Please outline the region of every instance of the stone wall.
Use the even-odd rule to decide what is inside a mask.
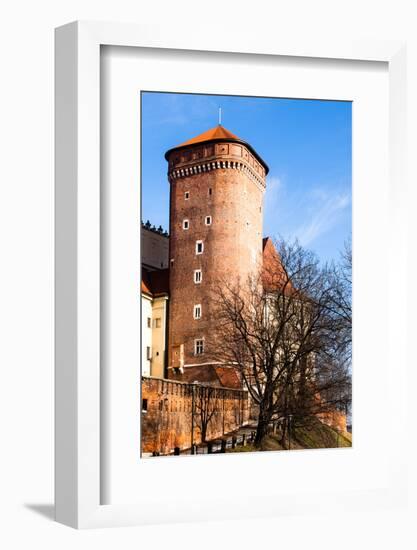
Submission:
[[[248,397],[246,391],[214,387],[197,384],[191,384],[169,380],[146,377],[142,377],[142,406],[141,425],[142,439],[141,443],[142,453],[150,453],[171,454],[176,446],[183,450],[191,447],[191,443],[198,444],[202,442],[202,432],[206,428],[206,440],[211,440],[219,437],[236,429],[248,421]]]
[[[164,269],[168,267],[169,253],[169,239],[167,234],[162,234],[147,228],[143,224],[141,227],[141,263],[147,267],[152,269]]]

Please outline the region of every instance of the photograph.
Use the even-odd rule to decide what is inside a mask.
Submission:
[[[141,276],[140,284],[141,316],[141,363],[138,367],[138,389],[141,399],[139,458],[147,458],[251,452],[352,448],[352,101],[163,92],[140,91],[140,146],[141,169],[140,188]]]

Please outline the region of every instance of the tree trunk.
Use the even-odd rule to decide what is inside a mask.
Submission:
[[[281,436],[280,440],[280,444],[284,447],[285,447],[286,427],[286,422],[285,419],[282,423]]]
[[[256,448],[260,446],[264,438],[268,433],[268,428],[271,416],[267,411],[260,410],[254,444]]]
[[[206,442],[207,434],[207,425],[203,424],[201,428],[201,437],[202,443],[204,443]]]

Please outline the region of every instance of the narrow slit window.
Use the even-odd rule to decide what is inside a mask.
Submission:
[[[194,282],[197,284],[201,283],[202,279],[202,270],[200,269],[194,271]]]
[[[188,200],[190,195],[189,191],[186,191],[184,194],[185,201],[186,200]]]
[[[194,305],[194,319],[198,320],[201,319],[201,304],[198,304]]]
[[[183,228],[184,230],[188,230],[189,228],[189,221],[188,219],[184,219],[183,222]]]
[[[208,191],[208,195],[211,196],[212,194],[212,188],[209,188]]]
[[[203,241],[199,240],[197,241],[196,242],[196,254],[202,254],[204,249]]]
[[[212,224],[212,217],[210,216],[206,216],[205,220],[205,224],[208,226]]]
[[[142,412],[147,412],[148,408],[148,399],[144,398],[143,400],[142,398]]]

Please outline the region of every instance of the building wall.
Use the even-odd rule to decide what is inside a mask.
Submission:
[[[207,362],[213,325],[211,294],[222,281],[236,282],[239,278],[245,283],[248,275],[259,271],[262,259],[262,230],[264,182],[265,170],[242,144],[219,143],[191,147],[180,154],[174,151],[169,160],[169,169],[171,188],[170,215],[170,287],[169,366],[176,365],[173,352],[183,345],[185,366]],[[206,354],[194,355],[194,340],[204,337]],[[202,316],[198,321],[192,317],[195,304],[201,304]],[[195,269],[202,269],[202,282],[196,285],[193,278]],[[195,249],[197,240],[203,240],[204,252],[198,256]],[[212,216],[211,226],[205,224],[205,216]],[[189,220],[189,229],[183,229],[183,220]],[[184,198],[187,191],[190,198]]]
[[[141,229],[141,263],[149,268],[160,269],[164,269],[168,267],[169,251],[169,237],[148,229],[142,226]]]
[[[142,294],[141,302],[142,314],[141,332],[142,352],[142,375],[147,376],[151,376],[151,362],[148,358],[147,348],[152,351],[152,298],[146,295]],[[147,320],[150,319],[151,326],[149,328]]]
[[[164,296],[154,298],[152,305],[152,361],[150,375],[154,377],[163,378],[165,374],[164,370],[165,364],[166,345],[168,298]]]
[[[246,391],[220,388],[208,388],[201,385],[176,382],[171,380],[142,377],[142,453],[150,453],[171,454],[176,446],[183,450],[191,447],[191,439],[195,445],[201,443],[201,410],[205,411],[214,409],[215,411],[209,423],[207,433],[207,440],[211,440],[219,437],[236,429],[248,421],[248,400]],[[208,390],[212,391],[209,400],[201,393]]]
[[[163,296],[154,298],[142,293],[141,305],[142,309],[142,370],[141,374],[144,376],[150,376],[163,378],[165,374],[166,357],[168,308],[168,296]]]

